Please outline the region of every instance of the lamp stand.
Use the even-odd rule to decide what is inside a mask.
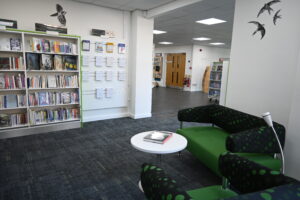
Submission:
[[[282,146],[278,137],[277,133],[274,128],[275,127],[271,126],[272,129],[278,144],[279,148],[280,148],[281,160],[281,173],[284,174],[285,172],[285,160],[283,151]]]

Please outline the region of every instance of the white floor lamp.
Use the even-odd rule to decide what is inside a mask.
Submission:
[[[275,130],[273,124],[272,118],[270,112],[269,112],[262,114],[262,116],[265,121],[268,125],[270,127],[271,127],[276,138],[278,145],[280,149],[281,159],[281,165],[282,163],[281,173],[284,174],[285,170],[285,166],[284,155],[281,143],[280,142],[279,138],[276,131]]]

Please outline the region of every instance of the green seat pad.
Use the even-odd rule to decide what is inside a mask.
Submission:
[[[219,200],[224,198],[228,198],[236,196],[238,194],[228,189],[224,190],[223,191],[222,186],[218,185],[215,186],[212,186],[198,189],[187,191],[187,194],[194,200]]]
[[[187,139],[188,143],[187,149],[203,163],[214,172],[220,176],[221,176],[218,165],[218,161],[219,157],[222,153],[227,152],[225,144],[226,144],[226,139],[229,134],[222,129],[215,127],[191,127],[177,130],[177,133],[182,135]],[[274,170],[280,170],[280,162],[278,159],[274,159],[271,155],[266,154],[240,153],[236,154],[247,158],[252,161],[253,161],[270,168]]]
[[[225,143],[226,139],[229,134],[223,130],[219,128],[213,127],[190,127],[186,128],[177,130],[177,133],[182,135],[187,139],[188,143],[187,149],[196,157],[200,160],[209,168],[214,172],[220,175],[218,168],[218,160],[220,155],[224,152],[226,152]]]

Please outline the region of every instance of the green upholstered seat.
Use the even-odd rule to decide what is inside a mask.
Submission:
[[[177,130],[177,133],[183,135],[187,139],[188,143],[187,149],[203,163],[215,173],[221,175],[219,171],[218,162],[219,156],[225,152],[227,152],[226,147],[226,139],[230,134],[222,129],[215,127],[188,127],[190,128],[185,128]],[[279,160],[268,154],[241,153],[236,153],[239,155],[247,158],[252,161],[256,162],[269,168],[275,170],[279,170],[281,165]]]
[[[203,188],[187,191],[187,193],[191,198],[195,200],[199,199],[208,200],[218,200],[227,198],[237,196],[238,194],[228,189],[224,190],[220,185],[215,185],[217,186],[211,186]]]

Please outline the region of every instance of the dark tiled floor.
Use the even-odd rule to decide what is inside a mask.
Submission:
[[[0,140],[0,199],[10,200],[11,199],[36,199],[41,200],[45,199],[49,200],[54,199],[79,199],[85,200],[90,199],[117,200],[141,200],[145,199],[143,195],[138,189],[137,184],[139,177],[141,164],[145,162],[156,162],[156,156],[140,152],[132,148],[129,141],[132,136],[137,133],[154,129],[174,131],[178,128],[178,122],[176,118],[176,110],[171,110],[167,109],[168,113],[158,113],[152,118],[135,120],[128,118],[101,121],[89,123],[85,123],[83,128],[31,136],[2,140]],[[174,154],[164,156],[162,167],[176,179],[181,187],[185,189],[192,189],[220,183],[220,179],[213,174],[188,152],[184,150],[182,159],[180,159]],[[183,107],[188,106],[181,101],[179,105]],[[162,94],[161,90],[158,91]]]

